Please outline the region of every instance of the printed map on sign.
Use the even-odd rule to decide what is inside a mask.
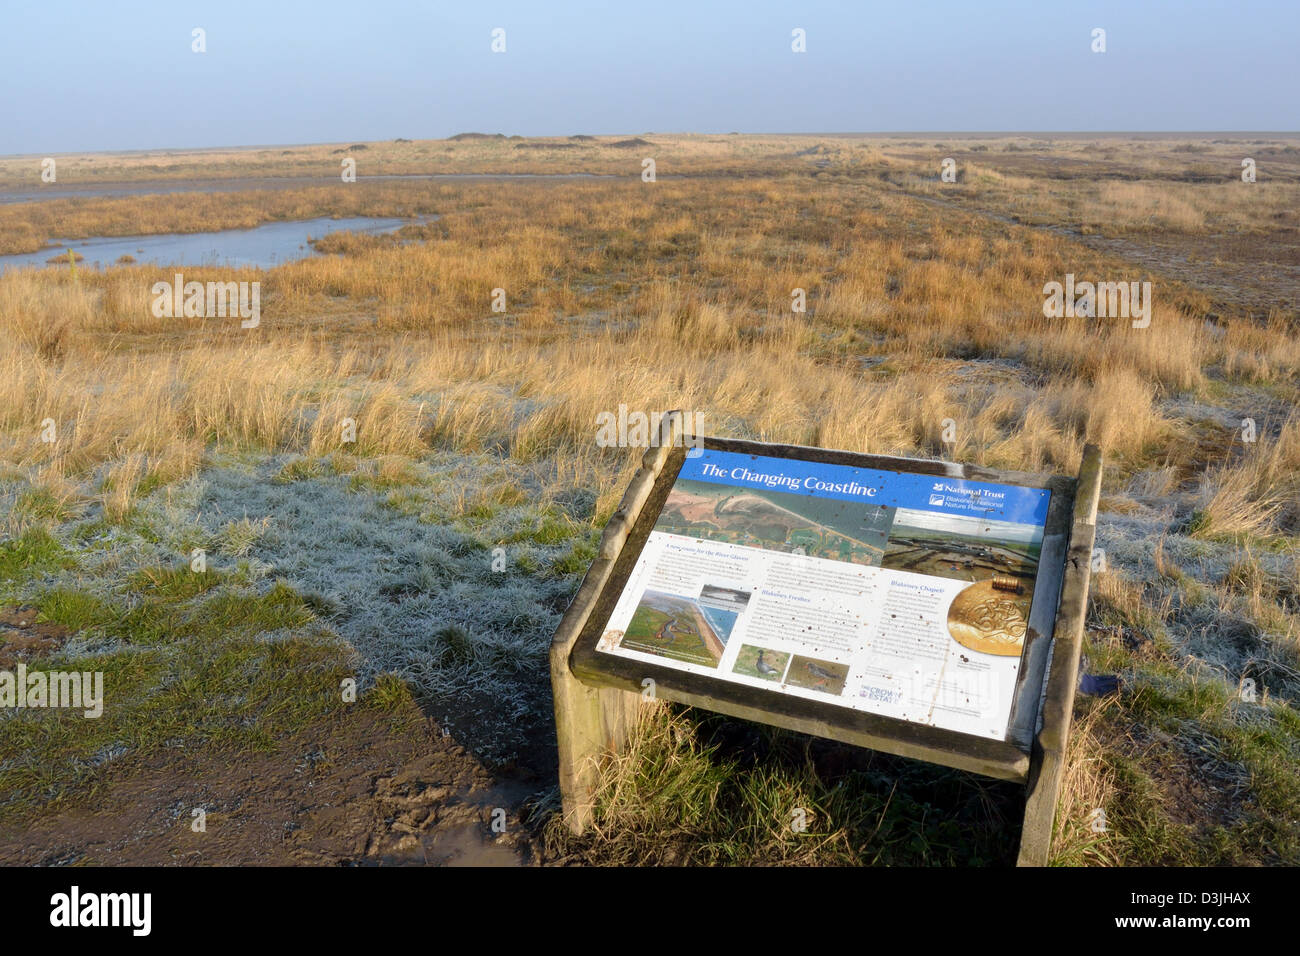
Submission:
[[[997,740],[1005,737],[1027,630],[1050,495],[1049,490],[796,460],[705,450],[699,457],[686,459],[599,641],[597,651]]]

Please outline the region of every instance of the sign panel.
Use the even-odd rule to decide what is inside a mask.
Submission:
[[[1051,493],[1048,489],[707,449],[686,458],[596,645],[596,652],[998,741],[1006,738],[1036,587]]]

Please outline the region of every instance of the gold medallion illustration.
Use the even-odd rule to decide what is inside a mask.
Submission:
[[[948,610],[947,625],[951,636],[960,644],[975,651],[1002,656],[1019,656],[1023,650],[1030,600],[1022,584],[1014,578],[995,576],[994,578],[974,583],[959,593]]]

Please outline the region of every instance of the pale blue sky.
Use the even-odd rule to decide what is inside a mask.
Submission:
[[[5,86],[0,105],[0,154],[441,137],[468,130],[528,135],[639,133],[650,131],[753,132],[1069,130],[1080,131],[1297,130],[1300,126],[1300,2],[1293,0],[1070,2],[1066,0],[985,0],[981,2],[672,2],[434,2],[430,0],[157,2],[153,0],[8,2],[0,19],[0,61]],[[1092,28],[1107,29],[1107,53],[1090,52]],[[507,53],[490,52],[492,28],[506,28]],[[207,53],[190,52],[193,27],[206,29]],[[807,53],[791,52],[791,29],[807,30]]]

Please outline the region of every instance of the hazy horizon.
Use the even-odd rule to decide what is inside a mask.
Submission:
[[[1300,8],[1277,0],[1171,3],[1062,3],[1046,9],[1026,0],[994,0],[976,12],[956,3],[869,10],[826,1],[792,9],[773,3],[664,4],[610,11],[587,1],[539,9],[515,1],[460,8],[376,0],[359,10],[340,0],[267,6],[242,0],[175,7],[149,0],[129,9],[82,3],[18,6],[8,12],[0,52],[10,67],[0,154],[20,155],[438,139],[469,131],[525,136],[623,135],[622,131],[818,135],[1005,131],[1079,134],[1290,131],[1300,128],[1300,68],[1292,48],[1300,29]],[[1106,30],[1106,52],[1092,51],[1094,27]],[[505,52],[492,52],[493,29],[505,29]],[[805,53],[792,51],[794,29],[804,30]],[[193,29],[202,28],[204,53],[194,52]]]
[[[542,139],[561,139],[577,135],[608,137],[661,136],[674,137],[687,136],[808,137],[841,138],[948,137],[978,138],[1033,137],[1052,139],[1144,139],[1230,137],[1300,138],[1300,130],[1109,130],[1087,131],[1065,130],[951,130],[823,131],[798,132],[784,131],[730,131],[722,133],[687,130],[660,130],[537,134],[525,137],[509,133],[500,133],[507,138]],[[50,151],[0,154],[0,158],[20,158],[25,156],[108,155],[207,152],[277,148],[304,148],[352,143],[380,143],[394,140],[366,140],[355,137],[342,137],[337,139],[299,142],[224,143],[199,146],[150,146],[117,149]],[[496,136],[497,132],[468,128],[446,137],[408,138],[412,141],[445,141],[462,133]]]

